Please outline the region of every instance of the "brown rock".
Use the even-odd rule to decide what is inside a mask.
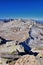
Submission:
[[[37,56],[41,58],[43,58],[43,52],[40,52]]]
[[[38,65],[38,60],[32,55],[25,55],[23,56],[19,59],[18,59],[14,65]]]

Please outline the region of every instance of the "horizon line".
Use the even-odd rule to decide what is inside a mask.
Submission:
[[[28,19],[39,20],[43,20],[43,18],[36,18],[32,17],[34,18],[30,17],[4,17],[0,18],[1,19]]]

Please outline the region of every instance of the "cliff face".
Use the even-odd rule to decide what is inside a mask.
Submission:
[[[37,22],[33,20],[23,20],[23,19],[15,19],[15,20],[9,20],[8,22],[2,22],[2,21],[0,22],[0,57],[3,60],[4,57],[4,61],[2,63],[5,62],[5,65],[7,61],[11,60],[11,63],[10,64],[12,63],[12,59],[15,64],[15,60],[14,59],[15,59],[15,54],[17,59],[18,58],[21,57],[23,55],[23,56],[27,54],[31,56],[32,55],[39,60],[37,61],[39,63],[40,62],[40,64],[38,64],[37,63],[35,64],[33,63],[33,61],[30,60],[33,63],[33,65],[36,65],[37,64],[37,65],[40,65],[41,64],[41,65],[43,65],[43,61],[42,60],[43,59],[43,53],[42,52],[43,52],[43,24]],[[41,57],[42,59],[39,59]],[[20,58],[20,61],[22,58]],[[28,60],[26,61],[26,64]],[[29,61],[27,65],[29,64]],[[30,59],[32,58],[30,57]],[[9,57],[10,59],[8,59]],[[25,62],[25,60],[23,60]],[[42,56],[41,53],[42,53]],[[24,56],[27,57],[27,56]],[[19,60],[16,63],[17,63]],[[20,55],[18,56],[18,55]],[[5,59],[5,58],[7,58]],[[4,55],[3,54],[4,54]],[[25,58],[24,58],[25,59]],[[41,62],[40,61],[41,61]],[[21,62],[20,62],[21,63]],[[19,65],[19,64],[18,65]],[[23,65],[23,64],[22,65]]]

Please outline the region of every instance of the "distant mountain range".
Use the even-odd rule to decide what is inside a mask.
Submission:
[[[17,19],[0,19],[0,23],[1,21],[7,23],[5,22],[9,22],[15,20],[19,20]],[[43,20],[37,20],[29,19],[35,21],[39,23],[43,24]],[[25,19],[19,19],[22,20],[24,23],[25,21]]]
[[[5,23],[8,22],[15,20],[13,19],[0,19],[0,21],[5,22]]]
[[[36,20],[40,23],[43,23],[43,20]]]

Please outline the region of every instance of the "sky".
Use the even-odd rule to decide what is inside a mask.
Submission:
[[[29,18],[32,19],[30,18],[39,19],[43,19],[43,0],[0,0],[0,18]]]

